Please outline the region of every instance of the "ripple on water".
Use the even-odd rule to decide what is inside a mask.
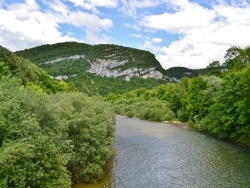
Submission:
[[[122,188],[185,188],[250,188],[250,151],[222,141],[196,131],[164,123],[156,123],[147,121],[143,121],[132,118],[117,117],[117,120],[116,141],[114,145],[117,153],[112,161],[112,168],[108,169],[110,173],[106,174],[102,184],[96,184],[92,187],[90,185],[74,188],[81,188],[85,187],[92,188],[103,187]]]

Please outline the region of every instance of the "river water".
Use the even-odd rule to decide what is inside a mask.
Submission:
[[[116,153],[108,165],[107,172],[102,180],[96,184],[79,184],[74,186],[74,188],[97,188],[101,187],[112,188],[250,188],[250,151],[230,143],[219,140],[207,135],[191,129],[166,123],[159,123],[117,116],[116,120],[116,138],[114,146]]]

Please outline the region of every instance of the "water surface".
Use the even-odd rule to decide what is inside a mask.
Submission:
[[[96,188],[100,187],[115,188],[250,188],[250,151],[230,143],[219,140],[205,134],[187,128],[165,123],[159,123],[117,116],[116,131],[116,138],[114,146],[116,154],[109,164],[109,167],[102,181],[96,184],[78,184],[75,188],[91,187]]]

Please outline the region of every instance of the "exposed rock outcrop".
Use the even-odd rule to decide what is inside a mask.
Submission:
[[[83,58],[86,56],[84,55],[75,55],[73,56],[66,57],[62,58],[59,58],[49,61],[42,63],[45,64],[50,64],[55,63],[66,60],[74,60],[78,59]]]
[[[125,80],[129,80],[133,77],[140,77],[145,79],[148,78],[163,79],[164,77],[164,75],[159,71],[155,70],[155,67],[145,68],[146,69],[141,68],[133,67],[127,69],[123,69],[119,67],[129,62],[125,60],[123,61],[107,60],[101,59],[97,59],[95,62],[91,63],[91,68],[87,71],[104,77],[116,77],[125,76]]]

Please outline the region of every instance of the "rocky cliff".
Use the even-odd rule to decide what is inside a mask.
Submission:
[[[122,69],[118,67],[125,64],[129,62],[126,60],[118,62],[113,60],[105,60],[99,59],[94,62],[91,63],[91,66],[89,70],[87,70],[88,72],[93,73],[99,75],[103,77],[117,77],[124,76],[126,81],[128,81],[133,77],[140,77],[144,79],[150,78],[159,79],[163,79],[164,77],[164,75],[159,71],[157,71],[155,67],[143,68],[132,67],[122,70],[124,69]]]

